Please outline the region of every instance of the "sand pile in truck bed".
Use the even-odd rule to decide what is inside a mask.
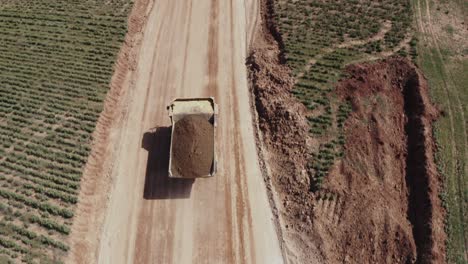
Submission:
[[[194,177],[205,176],[210,173],[214,154],[214,132],[213,125],[203,116],[190,115],[183,118],[176,122],[173,128],[172,151],[172,163],[171,167],[173,175],[179,175],[185,177]]]

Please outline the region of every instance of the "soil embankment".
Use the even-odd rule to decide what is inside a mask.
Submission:
[[[310,160],[310,149],[323,142],[308,135],[309,126],[306,119],[307,109],[290,94],[294,81],[284,61],[275,26],[271,19],[271,6],[264,0],[262,8],[263,25],[258,30],[248,62],[259,127],[258,136],[262,146],[260,151],[267,165],[263,172],[272,192],[270,197],[276,207],[280,232],[283,239],[283,249],[289,263],[444,263],[445,257],[443,222],[444,212],[438,196],[441,186],[441,180],[434,163],[433,154],[435,147],[432,135],[432,124],[439,112],[429,101],[426,81],[417,68],[406,59],[392,58],[376,63],[350,66],[346,71],[348,78],[340,81],[336,89],[339,98],[350,102],[353,110],[344,125],[345,141],[343,158],[335,162],[325,179],[321,191],[309,192],[310,177],[307,170]]]
[[[173,155],[172,160],[172,171],[174,175],[179,175],[185,177],[199,177],[209,175],[211,170],[214,156],[214,133],[213,126],[204,116],[188,115],[175,123],[172,143],[173,145],[172,151]]]
[[[304,224],[297,219],[302,211],[312,209],[313,194],[307,191],[309,184],[308,175],[306,169],[309,157],[308,148],[311,139],[308,134],[309,126],[306,117],[307,109],[293,97],[291,91],[294,85],[294,79],[289,68],[285,63],[282,41],[276,26],[272,21],[273,13],[273,2],[264,0],[261,6],[261,20],[251,46],[251,54],[247,61],[253,99],[253,105],[258,125],[257,137],[259,154],[264,163],[262,171],[268,188],[271,192],[269,198],[277,218],[278,232],[282,238],[282,249],[287,261],[293,263],[323,263],[323,259],[314,241],[321,240],[311,232],[311,228],[304,229]]]

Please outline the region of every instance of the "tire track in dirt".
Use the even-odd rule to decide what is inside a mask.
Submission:
[[[241,133],[237,127],[234,134],[234,143],[236,154],[236,165],[235,169],[236,179],[236,204],[239,209],[238,210],[237,225],[243,234],[247,233],[247,237],[241,236],[240,238],[239,251],[241,253],[242,263],[255,262],[255,257],[252,245],[253,244],[252,231],[252,217],[250,211],[250,205],[247,198],[248,189],[245,181],[240,175],[246,175],[245,160],[242,154],[244,151],[241,140]],[[234,57],[231,61],[231,68],[233,72],[231,76],[231,88],[230,92],[231,94],[233,111],[234,115],[233,117],[236,123],[240,123],[238,111],[239,105],[237,96],[235,94],[235,90],[238,85],[234,76],[236,76],[235,60]],[[234,14],[233,16],[234,8],[232,0],[228,3],[230,4],[229,11],[231,33],[230,36],[230,42],[232,46],[233,50],[235,41],[234,37],[235,27],[233,20]],[[248,208],[247,215],[239,208]],[[251,251],[247,252],[248,248]]]
[[[254,241],[252,229],[252,216],[250,212],[251,208],[249,203],[243,201],[248,201],[247,198],[248,187],[246,182],[239,175],[246,175],[245,164],[245,160],[241,154],[244,151],[242,143],[240,140],[240,133],[241,132],[237,131],[234,140],[234,145],[238,147],[235,148],[236,156],[236,166],[235,170],[236,174],[237,190],[236,194],[239,195],[236,200],[240,216],[238,218],[238,226],[240,227],[241,233],[245,233],[244,226],[246,222],[248,231],[247,230],[249,240],[247,244],[243,236],[241,236],[241,242],[239,246],[239,252],[243,253],[242,256],[244,256],[243,263],[255,263],[255,259],[256,259],[254,247],[253,248]],[[234,107],[238,107],[237,97],[233,93],[234,103]],[[250,249],[248,256],[250,256],[249,261],[246,261],[246,248]],[[242,208],[248,208],[246,217],[242,212]],[[238,115],[235,115],[234,118],[238,123],[240,121]],[[234,85],[236,84],[234,79],[232,79],[233,87],[237,87]]]
[[[456,155],[456,150],[455,148],[456,144],[454,140],[454,130],[455,132],[454,125],[452,103],[450,99],[449,92],[447,88],[447,83],[445,79],[444,77],[443,79],[443,74],[441,71],[440,75],[444,84],[442,85],[445,93],[446,95],[447,107],[450,124],[451,142],[452,143],[450,147],[452,151],[452,156],[455,157]],[[417,4],[418,19],[418,23],[420,27],[420,31],[423,32],[423,36],[426,40],[426,42],[432,41],[426,37],[430,35],[430,33],[426,29],[425,23],[423,19],[423,16],[421,8],[421,1],[426,1],[424,0],[419,0],[416,2]],[[455,171],[455,163],[453,159],[450,162],[452,166],[452,170]],[[436,63],[431,55],[431,64],[435,66],[437,64]]]
[[[157,208],[144,206],[139,213],[139,221],[137,233],[142,235],[145,239],[146,243],[138,243],[138,246],[135,245],[135,253],[133,257],[135,263],[151,263],[157,254],[153,254],[156,252],[159,254],[159,258],[164,260],[168,263],[172,263],[173,251],[173,242],[172,238],[175,231],[173,224],[175,221],[175,210],[169,210],[168,204],[163,204],[163,211],[168,213],[162,215],[163,219],[158,213]],[[150,99],[150,94],[155,91],[151,88],[155,82],[160,82],[167,86],[171,84],[172,80],[170,76],[170,72],[168,67],[160,69],[155,68],[156,62],[156,58],[161,55],[157,45],[161,42],[161,37],[164,29],[174,25],[169,24],[171,16],[178,16],[177,5],[170,5],[171,9],[166,12],[161,12],[168,18],[160,20],[163,21],[157,31],[156,46],[154,50],[153,60],[150,71],[151,77],[146,90],[145,105],[144,110],[147,106],[147,103]],[[154,232],[155,225],[147,223],[147,219],[151,219],[160,218],[162,223],[165,223],[164,229],[172,236],[167,237],[162,244],[162,247],[155,250],[150,246],[154,244],[154,237],[150,235]],[[167,89],[162,89],[162,96],[159,96],[156,106],[164,106],[167,102],[163,101],[167,98]],[[155,146],[164,150],[168,146],[166,142],[155,142],[160,146]],[[155,70],[162,72],[163,79],[158,80],[154,74]],[[171,56],[166,56],[164,65],[170,65]],[[150,178],[150,185],[160,184],[156,179]],[[142,122],[146,119],[148,112],[144,111]],[[162,166],[161,160],[158,160],[158,166]],[[162,116],[161,110],[157,116]],[[144,132],[144,126],[140,129]],[[152,144],[153,149],[156,147]]]
[[[246,250],[244,247],[250,249],[248,256],[250,256],[250,263],[255,263],[255,250],[253,246],[254,242],[252,228],[252,221],[251,208],[248,202],[248,187],[246,181],[239,175],[246,175],[245,162],[244,156],[240,153],[244,153],[244,149],[241,140],[241,133],[238,129],[234,135],[234,140],[236,155],[236,165],[237,191],[237,195],[240,195],[237,200],[237,205],[247,209],[247,215],[245,216],[241,214],[238,220],[238,226],[242,229],[241,233],[245,233],[243,224],[247,222],[248,244],[244,240],[243,236],[241,236],[241,248],[240,252],[244,252],[243,256],[245,256]],[[235,123],[240,124],[239,111],[239,105],[238,98],[235,94],[235,90],[237,86],[237,83],[235,78],[236,74],[235,75],[236,68],[234,64],[235,60],[234,57],[231,61],[231,67],[233,72],[231,80],[231,91],[233,100],[234,114],[234,119]],[[234,37],[235,27],[233,20],[234,16],[233,12],[234,12],[233,0],[230,0],[230,14],[231,44],[234,48],[235,35]],[[236,56],[235,52],[232,56]],[[242,212],[242,210],[238,211]]]
[[[157,79],[152,75],[153,71],[150,72],[151,76],[144,85],[148,89],[152,88],[155,84],[161,80],[165,83],[170,83],[170,77],[167,68],[164,68],[161,70],[163,78],[161,79]],[[131,249],[134,242],[134,232],[129,232],[130,238],[123,239],[126,244],[125,248]],[[154,48],[153,54],[150,65],[154,64],[156,60],[160,59],[158,55],[162,54],[157,52],[160,47],[156,45]],[[149,113],[143,110],[141,120],[138,125],[139,125],[139,131],[144,131],[145,122],[142,121],[146,119],[146,115]],[[121,261],[126,259],[127,263],[134,255],[132,250],[126,250],[128,251],[123,251],[124,255],[121,259]],[[171,5],[168,10],[164,9],[160,9],[159,12],[169,15],[169,16],[175,12],[175,6]],[[174,216],[171,212],[164,216],[167,218],[166,223],[171,223]],[[129,215],[128,218],[131,226],[131,222],[137,221],[137,217],[134,215]],[[148,105],[148,101],[150,98],[151,93],[146,93],[144,97],[145,104]],[[162,25],[157,28],[158,32],[165,28],[164,25],[166,23],[164,19]],[[135,163],[140,163],[143,161],[137,156]],[[133,212],[138,212],[139,206],[134,206]],[[108,261],[107,258],[101,259],[100,257],[100,261],[105,263]],[[159,97],[161,100],[165,95],[167,90],[163,90],[163,96]],[[156,39],[160,40],[161,37],[160,34],[156,34]],[[170,243],[169,239],[165,242],[165,246]],[[137,230],[143,226],[144,227],[146,225],[138,225]],[[166,63],[171,59],[166,56]],[[130,104],[133,104],[133,99],[131,99]],[[150,70],[154,70],[154,68],[150,66]],[[151,230],[152,225],[149,225],[150,229]],[[160,105],[160,101],[159,103],[156,105]],[[129,197],[133,197],[130,194]],[[152,250],[148,251],[152,253]]]
[[[317,55],[310,59],[307,63],[303,68],[302,71],[297,74],[296,79],[297,80],[304,76],[305,73],[310,70],[311,67],[320,59],[325,55],[332,53],[338,49],[347,48],[364,45],[368,43],[378,41],[383,39],[388,31],[390,31],[392,25],[390,21],[384,21],[380,29],[376,34],[369,38],[364,40],[353,40],[349,41],[330,47],[323,48]]]
[[[419,0],[416,2],[417,6],[417,19],[420,30],[427,43],[432,43],[439,61],[441,62],[440,72],[439,74],[443,83],[443,87],[446,97],[445,99],[447,107],[447,111],[450,123],[451,142],[451,146],[450,146],[453,158],[450,160],[451,168],[457,181],[457,185],[456,187],[458,194],[460,203],[465,199],[463,191],[465,189],[465,181],[457,173],[457,166],[456,162],[457,152],[457,144],[454,139],[456,135],[454,123],[454,111],[455,113],[454,105],[458,110],[462,119],[463,135],[464,149],[468,149],[466,126],[466,121],[462,104],[457,89],[449,89],[449,86],[455,87],[454,78],[450,71],[447,70],[447,64],[441,51],[438,38],[433,28],[433,22],[431,17],[430,2],[426,0]],[[461,218],[461,222],[463,226],[464,207],[463,204],[460,204],[459,208]],[[424,21],[422,7],[422,3],[424,1],[425,8],[424,12],[428,21]],[[437,63],[431,54],[430,58],[432,65],[436,68]],[[456,99],[456,105],[452,100],[449,95],[453,92]],[[465,235],[464,240],[465,248],[468,248],[468,244]],[[465,151],[465,160],[468,159],[467,151]],[[465,249],[465,259],[467,257],[467,252]],[[467,164],[464,169],[466,175]],[[465,225],[461,229],[466,230]],[[450,76],[450,78],[445,78]]]
[[[259,1],[254,0],[256,1],[244,1],[244,8],[246,11],[246,15],[245,13],[246,18],[250,18],[253,19],[252,21],[248,21],[249,26],[246,35],[248,44],[246,52],[247,52],[247,54],[249,49],[252,45],[259,21],[261,14],[260,15]],[[252,18],[252,14],[249,14],[249,11],[256,14]],[[250,6],[249,7],[248,2],[252,2]]]
[[[234,149],[236,161],[234,164],[234,170],[236,182],[235,195],[236,217],[235,219],[237,228],[239,229],[238,233],[243,234],[245,233],[243,222],[245,216],[242,210],[244,206],[243,201],[243,194],[241,188],[242,183],[240,165],[240,155],[238,135],[237,129],[235,129],[234,138]],[[236,251],[238,254],[237,258],[238,262],[242,263],[246,263],[245,240],[244,236],[240,235]],[[234,27],[232,14],[233,10],[232,4],[232,0],[229,3],[229,15],[228,13],[229,21],[229,26],[231,30],[230,39],[229,44],[230,42],[231,49],[234,49],[233,26]],[[235,99],[234,91],[232,89],[235,89],[236,85],[235,75],[233,71],[231,75],[230,82],[231,88],[229,92],[231,99]],[[230,101],[229,107],[233,109],[231,112],[234,113],[233,118],[237,121],[236,109],[237,105],[235,102]],[[230,70],[235,71],[234,61],[231,60]]]
[[[208,25],[208,31],[206,41],[207,55],[205,75],[208,80],[202,92],[203,96],[208,97],[214,97],[219,105],[219,89],[218,85],[219,71],[219,47],[220,37],[219,33],[220,25],[219,17],[220,11],[220,2],[217,0],[209,0]],[[233,250],[232,239],[233,236],[231,219],[232,207],[229,200],[224,197],[219,197],[218,189],[215,192],[215,200],[224,200],[224,205],[226,212],[225,221],[221,221],[226,228],[226,237],[222,237],[218,236],[219,243],[224,243],[228,246],[221,252],[216,254],[223,255],[228,259],[232,259],[233,255]],[[199,227],[194,230],[194,244],[196,248],[192,254],[192,261],[197,263],[206,261],[205,256],[210,255],[216,255],[212,252],[217,251],[217,247],[210,248],[205,246],[199,246],[206,243],[212,237],[207,234],[203,227]],[[218,171],[216,177],[220,174],[219,161],[222,156],[223,150],[219,140],[221,132],[219,126],[215,134],[215,154],[218,160]],[[218,116],[218,126],[222,125],[223,121],[220,113]],[[225,188],[230,193],[230,188],[228,184]],[[206,197],[200,197],[202,204]],[[216,210],[216,208],[207,208],[207,210]],[[213,227],[213,231],[217,228]]]
[[[444,56],[442,54],[439,42],[440,42],[438,36],[433,28],[433,23],[428,0],[425,0],[426,6],[426,13],[428,20],[428,26],[431,37],[436,48],[437,53],[440,60],[442,63],[443,72],[444,70],[442,77],[447,76],[449,77],[446,82],[444,77],[445,89],[449,92],[453,92],[455,96],[456,100],[456,109],[457,107],[462,120],[461,124],[462,126],[463,138],[463,148],[468,150],[466,121],[463,106],[463,104],[460,100],[460,94],[458,93],[458,89],[448,89],[448,82],[452,87],[456,87],[455,79],[451,71],[447,69],[447,63]],[[465,185],[465,181],[459,177],[458,178],[459,194],[463,201],[463,191],[465,188],[460,187]],[[465,156],[465,160],[468,160],[468,152],[464,150]],[[465,248],[468,248],[468,244],[465,237]],[[468,162],[464,169],[466,174]],[[463,206],[460,206],[460,209],[463,210]],[[462,211],[461,213],[462,217],[464,214]],[[464,221],[460,222],[464,224]],[[465,230],[465,226],[463,229]],[[464,257],[468,258],[468,256]]]
[[[150,263],[151,258],[151,254],[145,254],[145,252],[149,252],[153,250],[150,247],[152,240],[151,236],[147,235],[140,238],[141,240],[145,240],[145,243],[140,243],[143,245],[136,248],[134,258],[136,263]],[[155,213],[153,208],[149,208],[145,207],[144,209],[140,211],[139,216],[140,221],[139,221],[137,233],[142,234],[150,234],[152,231],[153,225],[145,224],[142,220],[150,218]],[[154,75],[150,79],[147,85],[146,92],[144,109],[146,109],[150,98],[151,87],[154,81],[162,81],[162,83],[168,83],[167,71],[162,75],[166,78],[162,80],[155,80]],[[158,54],[158,50],[156,46],[153,54],[150,71],[151,75],[155,70],[156,61]],[[166,22],[170,20],[164,19],[157,31],[156,43],[159,43],[162,32],[162,28],[164,28]],[[171,214],[164,215],[165,223],[170,223],[174,221],[174,216],[171,212]],[[163,252],[167,251],[171,252],[169,246],[173,242],[168,239],[163,245]],[[142,114],[141,124],[144,124],[144,121],[147,117],[147,112],[144,112],[143,116]],[[160,97],[157,105],[161,105],[164,97],[165,99],[165,95]],[[154,179],[150,179],[150,183],[151,185],[155,184]],[[173,10],[168,13],[172,14]],[[166,226],[166,228],[170,228],[170,226]],[[144,130],[143,126],[141,129]],[[153,147],[153,143],[151,146]]]
[[[218,86],[219,60],[219,33],[220,23],[219,19],[220,5],[219,0],[211,0],[210,19],[210,24],[208,36],[208,51],[209,55],[208,62],[208,73],[209,79],[207,87],[208,96],[214,96],[216,99],[220,97]],[[234,236],[233,231],[234,228],[232,218],[231,216],[233,212],[231,197],[232,193],[228,176],[223,183],[225,190],[225,203],[224,203],[226,212],[225,219],[225,225],[227,228],[227,244],[226,259],[230,263],[236,263],[236,257],[234,253],[235,251],[233,239]],[[224,151],[218,147],[221,145],[218,142],[216,150],[218,159],[225,156],[218,155]],[[218,130],[215,140],[222,139],[222,131]],[[218,114],[218,123],[223,122],[223,121]],[[226,168],[226,171],[231,171],[230,168]]]
[[[209,51],[208,60],[208,67],[207,71],[208,79],[207,92],[209,93],[205,96],[213,96],[216,92],[217,88],[218,66],[218,46],[219,34],[218,36],[219,28],[219,23],[218,19],[219,13],[219,4],[218,0],[211,0],[210,15],[209,29],[208,36],[208,53]]]
[[[146,109],[148,105],[149,100],[149,96],[151,89],[150,89],[152,84],[152,80],[151,78],[147,85],[146,92],[145,100],[144,105],[144,109]],[[155,49],[153,54],[152,55],[152,59],[150,71],[151,73],[155,71],[155,65],[157,53],[157,49]],[[165,26],[164,21],[168,21],[166,20],[163,21],[157,31],[156,43],[159,43],[161,36],[161,29]],[[146,111],[142,116],[141,122],[143,125],[143,121],[146,117]]]
[[[185,87],[185,83],[187,70],[187,56],[189,47],[189,43],[191,35],[190,28],[190,23],[192,19],[192,3],[190,0],[189,5],[187,19],[187,21],[185,27],[187,33],[186,36],[184,54],[184,58],[182,76],[183,76],[182,81],[181,88],[183,88]]]

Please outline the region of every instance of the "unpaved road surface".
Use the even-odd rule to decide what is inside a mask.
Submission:
[[[283,263],[282,256],[262,176],[259,168],[250,108],[245,62],[247,46],[254,30],[258,7],[256,1],[233,0],[229,1],[204,0],[193,1],[165,0],[154,2],[149,8],[146,25],[144,29],[135,68],[129,80],[119,121],[111,131],[112,144],[116,149],[111,162],[110,178],[112,183],[106,208],[103,225],[99,229],[99,245],[93,257],[100,263]],[[174,181],[167,178],[168,151],[170,132],[166,106],[175,97],[198,97],[214,96],[219,106],[219,121],[216,133],[217,141],[218,173],[214,178],[191,181]]]

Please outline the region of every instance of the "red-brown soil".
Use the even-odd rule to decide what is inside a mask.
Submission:
[[[345,241],[361,253],[356,256],[356,260],[384,263],[426,263],[444,263],[445,257],[443,222],[444,212],[438,197],[441,183],[433,158],[434,144],[431,125],[438,113],[437,109],[429,102],[427,82],[416,67],[406,60],[395,58],[372,64],[350,66],[347,71],[352,77],[341,82],[337,89],[340,97],[351,101],[354,111],[346,122],[345,131],[346,136],[345,157],[332,171],[328,177],[327,188],[330,192],[342,195],[345,200],[340,222],[345,224],[331,227],[337,234],[336,241]],[[336,251],[347,249],[343,245],[331,243]]]
[[[265,0],[262,7],[262,18],[264,22],[258,30],[248,62],[259,127],[258,135],[265,164],[264,174],[272,192],[270,197],[276,212],[286,258],[290,263],[445,263],[445,234],[443,228],[444,211],[438,196],[442,182],[437,172],[433,158],[434,145],[431,126],[438,113],[437,109],[429,102],[427,82],[414,65],[405,59],[393,58],[376,63],[350,66],[347,70],[347,78],[339,83],[336,90],[338,97],[351,102],[353,110],[345,124],[345,157],[334,164],[320,191],[314,193],[309,191],[309,177],[306,170],[311,146],[321,143],[308,135],[309,126],[305,117],[308,110],[289,93],[294,83],[289,70],[282,59],[281,39],[270,19],[271,12]]]
[[[176,122],[174,126],[174,130],[172,142],[172,170],[173,174],[185,177],[198,177],[210,174],[212,164],[214,155],[214,133],[213,126],[204,116],[188,115]]]
[[[258,125],[257,137],[259,154],[263,169],[263,174],[270,193],[270,203],[277,218],[278,232],[282,242],[282,247],[286,260],[293,263],[323,263],[323,258],[316,245],[320,244],[320,238],[313,233],[310,222],[305,223],[300,220],[302,212],[311,211],[314,195],[308,191],[309,177],[306,169],[309,156],[308,147],[311,143],[311,139],[308,134],[309,127],[306,115],[307,109],[293,97],[291,90],[295,84],[290,70],[285,63],[281,36],[270,19],[273,15],[272,2],[264,0],[261,6],[261,22],[258,27],[254,40],[251,45],[251,55],[247,61],[250,76],[254,110],[257,114],[255,120]]]

